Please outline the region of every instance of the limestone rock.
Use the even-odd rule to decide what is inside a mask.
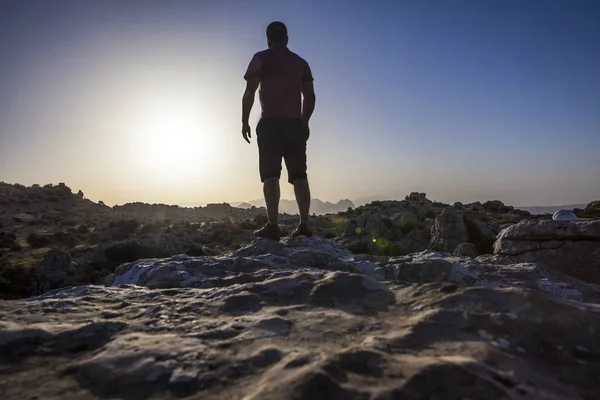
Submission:
[[[460,243],[454,251],[454,255],[466,257],[470,257],[472,258],[477,257],[478,253],[476,248],[474,244],[470,243]]]
[[[5,399],[87,398],[92,399],[120,398],[285,399],[500,398],[595,398],[600,389],[597,372],[600,368],[600,288],[533,262],[522,262],[505,255],[484,255],[474,258],[428,251],[395,257],[354,255],[331,241],[314,237],[285,239],[281,242],[255,241],[234,252],[218,257],[191,257],[183,255],[125,263],[117,269],[111,286],[83,286],[57,289],[29,299],[0,301],[0,391]],[[596,228],[575,228],[583,237]]]
[[[469,235],[464,220],[464,214],[462,210],[451,207],[447,207],[437,217],[431,233],[431,241],[429,247],[432,250],[450,253],[451,254],[458,245],[469,241]]]
[[[499,234],[494,246],[494,254],[517,257],[522,260],[537,262],[577,278],[596,283],[600,283],[600,221],[577,221],[542,220],[538,221],[524,221],[506,228]]]
[[[75,284],[75,273],[78,266],[69,253],[58,249],[54,249],[47,252],[44,256],[43,260],[36,268],[36,278],[40,291],[44,292],[48,290]]]

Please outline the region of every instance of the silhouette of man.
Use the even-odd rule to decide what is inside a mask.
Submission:
[[[269,222],[262,228],[254,232],[256,237],[280,240],[280,229],[278,223],[280,192],[279,182],[282,166],[282,159],[285,160],[289,181],[293,185],[300,216],[300,223],[290,236],[312,235],[308,223],[311,196],[307,177],[306,146],[310,134],[309,121],[314,110],[316,100],[311,69],[306,61],[288,49],[288,36],[286,26],[281,22],[272,22],[266,29],[268,49],[255,54],[250,62],[244,79],[248,82],[242,100],[242,136],[250,144],[251,130],[248,120],[254,101],[256,91],[260,84],[259,96],[262,108],[262,116],[256,128],[256,133],[259,152],[259,167]]]

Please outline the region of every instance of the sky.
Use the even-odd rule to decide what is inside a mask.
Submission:
[[[308,145],[308,171],[313,197],[331,201],[377,196],[400,199],[412,191],[426,192],[430,199],[445,202],[499,200],[512,205],[550,205],[586,203],[600,198],[600,1],[507,0],[287,1],[195,0],[0,0],[0,181],[29,185],[64,182],[75,191],[82,190],[88,198],[111,205],[135,201],[174,204],[199,204],[253,200],[262,197],[255,137],[249,146],[241,137],[241,98],[246,84],[242,77],[253,54],[266,48],[265,30],[270,21],[280,20],[288,26],[290,49],[308,61],[314,74],[317,100]],[[282,176],[282,198],[294,198],[284,169]],[[250,117],[253,128],[261,116],[258,100]]]

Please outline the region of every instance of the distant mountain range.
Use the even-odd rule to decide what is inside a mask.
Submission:
[[[336,203],[332,203],[327,201],[323,201],[317,198],[311,200],[311,213],[319,214],[317,215],[346,211],[349,207],[356,208],[375,201],[388,200],[399,200],[393,196],[379,195],[367,196],[369,197],[358,198],[353,201],[346,199],[342,199]],[[528,211],[533,214],[552,214],[559,210],[565,209],[570,210],[577,208],[581,209],[585,208],[587,204],[576,204],[549,206],[513,206],[517,209]],[[295,200],[283,199],[280,202],[280,212],[290,214],[297,214],[298,210]],[[264,198],[245,202],[232,202],[231,205],[235,207],[247,209],[253,207],[265,207]],[[180,206],[192,206],[190,202],[186,204],[180,204]],[[198,206],[196,203],[193,206]]]
[[[318,199],[311,199],[311,213],[318,214],[339,213],[337,212],[346,211],[349,207],[354,208],[355,206],[353,202],[347,199],[340,200],[336,204]],[[280,213],[294,214],[298,214],[298,207],[295,200],[282,199],[280,200],[279,209]],[[264,199],[260,199],[251,201],[245,202],[235,206],[241,208],[251,208],[252,206],[259,207],[264,207],[265,205]]]

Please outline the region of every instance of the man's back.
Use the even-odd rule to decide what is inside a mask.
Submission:
[[[259,93],[262,109],[262,118],[279,117],[300,118],[302,114],[302,88],[303,82],[313,79],[309,65],[306,61],[286,47],[282,46],[268,49],[255,54],[248,68],[245,78],[256,76],[260,78],[260,86]]]

